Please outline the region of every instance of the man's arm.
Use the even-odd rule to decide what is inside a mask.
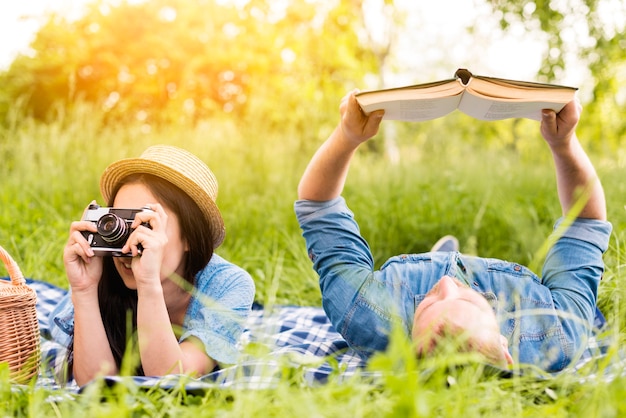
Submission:
[[[582,218],[606,220],[606,205],[604,193],[601,183],[591,162],[578,140],[575,132],[580,116],[582,108],[577,99],[566,105],[558,114],[551,110],[544,110],[542,115],[541,132],[551,150],[555,164],[556,172],[558,193],[562,209],[563,215],[567,215],[579,198],[587,199],[582,209],[576,216]]]
[[[377,133],[384,111],[375,111],[365,115],[355,99],[355,92],[350,92],[342,99],[340,107],[341,121],[330,136],[313,156],[300,181],[298,188],[298,198],[317,201],[327,201],[337,197],[342,193],[351,160],[359,145],[371,138]]]

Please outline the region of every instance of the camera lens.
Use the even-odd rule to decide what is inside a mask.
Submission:
[[[126,222],[120,217],[115,214],[109,213],[102,216],[97,223],[97,231],[105,242],[114,245],[119,245],[124,244],[130,234],[130,229]]]

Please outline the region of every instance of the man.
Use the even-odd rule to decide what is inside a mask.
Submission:
[[[418,356],[430,353],[444,337],[463,338],[462,349],[481,352],[490,363],[503,367],[514,363],[533,364],[551,372],[562,370],[582,353],[590,333],[596,305],[598,285],[604,270],[602,255],[607,249],[612,226],[607,222],[604,192],[592,164],[579,143],[575,131],[582,108],[576,100],[569,103],[557,114],[551,110],[543,110],[540,130],[551,151],[556,169],[558,193],[563,215],[556,223],[552,238],[556,241],[547,254],[541,277],[520,265],[499,260],[466,256],[456,251],[394,256],[379,269],[374,271],[372,253],[342,195],[350,163],[358,147],[377,133],[384,111],[364,113],[359,106],[352,91],[343,98],[340,107],[341,120],[336,129],[314,155],[300,181],[295,209],[313,266],[320,277],[323,306],[333,325],[353,348],[366,357],[387,347],[389,331],[396,322],[413,338]],[[571,212],[583,190],[586,200],[581,210],[571,217]]]

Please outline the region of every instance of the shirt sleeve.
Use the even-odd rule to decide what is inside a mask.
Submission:
[[[612,227],[609,222],[592,219],[577,219],[565,229],[561,227],[565,219],[561,218],[556,222],[552,237],[556,240],[546,256],[542,274],[542,283],[549,289],[558,312],[565,312],[569,315],[561,320],[565,332],[575,339],[588,334],[595,315],[598,287],[604,271],[603,253],[607,250]]]
[[[297,200],[294,206],[297,219],[301,228],[306,242],[308,255],[312,262],[317,273],[323,278],[343,268],[342,266],[348,266],[352,269],[362,269],[371,274],[374,268],[374,263],[369,244],[361,235],[360,229],[354,218],[354,214],[348,207],[344,198],[340,196],[329,201],[323,202],[304,200]]]
[[[53,341],[61,345],[65,348],[68,348],[72,340],[74,329],[74,310],[71,298],[71,291],[68,291],[66,295],[61,299],[59,301],[50,313],[48,320],[48,327]]]
[[[213,359],[220,363],[232,364],[236,362],[239,355],[238,344],[251,308],[254,299],[255,289],[254,283],[250,275],[243,269],[214,254],[209,264],[197,275],[197,289],[190,303],[184,322],[181,342],[192,336],[198,338],[204,345],[206,353]]]
[[[361,235],[359,227],[343,197],[338,197],[329,201],[321,202],[305,200],[296,201],[294,207],[306,243],[308,255],[318,276],[324,310],[333,325],[342,335],[351,346],[367,356],[373,347],[383,349],[386,345],[390,319],[386,314],[388,308],[393,309],[394,304],[389,299],[386,290],[381,291],[375,280],[374,263],[371,251],[367,242]],[[375,287],[374,294],[362,295]],[[364,301],[368,296],[373,296],[373,300]],[[377,306],[384,306],[383,311],[379,310]]]

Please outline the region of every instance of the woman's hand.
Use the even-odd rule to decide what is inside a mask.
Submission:
[[[64,249],[63,255],[63,259],[67,277],[72,290],[75,294],[83,291],[96,289],[102,274],[102,258],[96,257],[90,245],[81,232],[86,231],[96,233],[97,229],[95,223],[90,221],[76,221],[71,224],[70,229],[69,238]]]
[[[134,230],[130,235],[126,243],[122,248],[122,252],[132,254],[131,266],[138,290],[144,286],[160,285],[162,275],[161,268],[164,256],[164,251],[168,241],[166,232],[167,224],[167,215],[163,208],[160,204],[149,204],[145,206],[152,210],[137,213],[131,226]]]

